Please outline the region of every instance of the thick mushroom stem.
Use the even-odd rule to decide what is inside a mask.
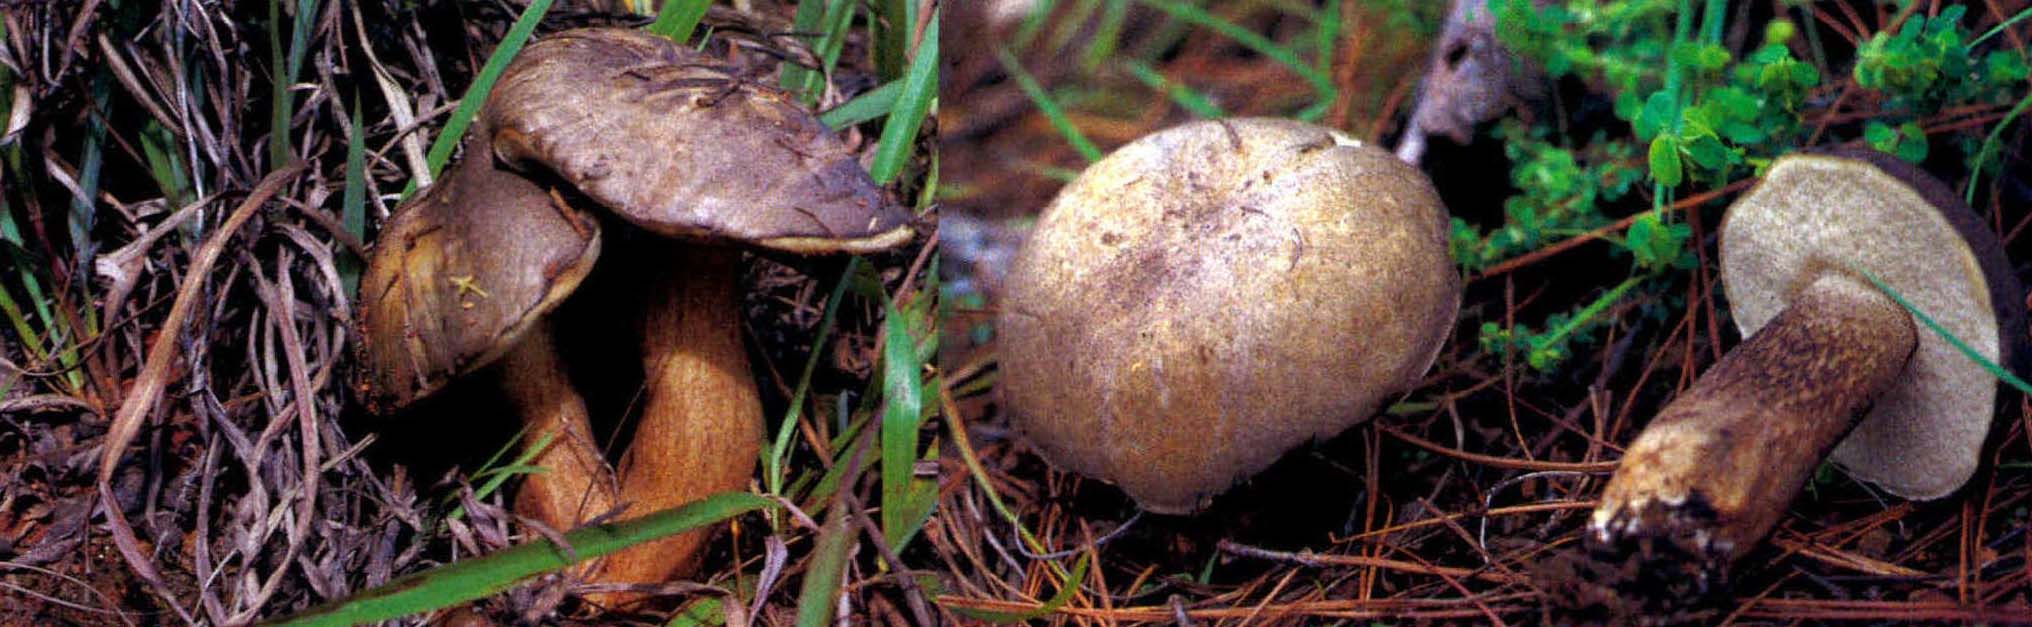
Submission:
[[[547,327],[534,329],[499,361],[503,390],[523,415],[525,446],[543,448],[531,456],[530,464],[543,470],[527,476],[517,494],[516,511],[562,532],[590,519],[614,509],[615,482],[590,428],[587,409],[581,396],[574,390],[553,346]]]
[[[1818,465],[1856,423],[1863,410],[1901,374],[1917,342],[1912,317],[1889,297],[1857,279],[1828,271],[1800,290],[1785,310],[1713,366],[1691,388],[1665,408],[1626,451],[1592,518],[1587,541],[1598,558],[1678,561],[1686,558],[1695,564],[1642,564],[1635,570],[1684,572],[1691,566],[1702,579],[1714,579],[1769,531]]]
[[[633,443],[620,465],[621,497],[627,504],[629,517],[678,506],[718,492],[745,488],[757,465],[763,412],[742,341],[738,291],[740,252],[732,247],[693,246],[670,255],[647,287],[649,294],[641,324],[646,392]],[[710,531],[699,530],[635,548],[610,558],[602,578],[614,582],[659,582],[686,575],[697,567]]]

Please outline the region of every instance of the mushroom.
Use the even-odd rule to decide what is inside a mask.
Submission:
[[[601,248],[599,223],[590,214],[514,172],[497,168],[491,159],[467,157],[435,185],[401,205],[384,228],[363,275],[358,320],[363,338],[359,388],[372,411],[391,414],[451,383],[497,363],[498,386],[521,411],[528,445],[548,444],[529,461],[542,471],[529,475],[518,495],[517,511],[559,530],[613,508],[614,480],[592,437],[584,401],[572,387],[553,346],[546,316],[575,289],[592,268]],[[476,142],[466,141],[469,156]]]
[[[798,254],[871,253],[897,247],[915,237],[907,214],[884,197],[846,143],[785,92],[743,79],[733,69],[666,38],[633,29],[594,28],[561,33],[529,45],[504,71],[481,117],[492,130],[491,152],[504,162],[535,174],[556,176],[651,236],[630,240],[662,263],[641,271],[646,304],[633,321],[640,330],[646,395],[633,442],[619,467],[621,499],[629,516],[676,506],[719,491],[745,489],[759,457],[762,410],[740,335],[739,285],[744,247]],[[707,534],[694,532],[611,556],[600,578],[609,581],[661,581],[694,569]]]
[[[1431,365],[1457,314],[1461,284],[1447,251],[1447,213],[1425,176],[1388,153],[1325,128],[1283,119],[1236,119],[1190,123],[1140,138],[1090,166],[1045,209],[1009,274],[1006,300],[998,320],[1002,392],[1013,423],[1054,464],[1118,485],[1149,512],[1188,514],[1295,446],[1332,435],[1368,417],[1385,398],[1411,388]]]
[[[2022,293],[1995,235],[1939,180],[1874,150],[1842,150],[1782,157],[1728,210],[1721,232],[1721,277],[1738,327],[1747,338],[1656,416],[1628,448],[1590,521],[1586,537],[1591,560],[1609,567],[1605,583],[1616,597],[1632,592],[1645,603],[1680,603],[1673,595],[1704,596],[1723,587],[1727,567],[1767,534],[1823,458],[1832,460],[1850,475],[1908,499],[1937,499],[1957,490],[1972,475],[1993,415],[1997,389],[1992,375],[1940,337],[1919,327],[1907,310],[1858,272],[1867,270],[1992,362],[2009,363],[2022,332]]]

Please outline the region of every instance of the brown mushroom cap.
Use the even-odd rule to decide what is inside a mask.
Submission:
[[[742,79],[703,54],[659,36],[632,29],[593,28],[568,31],[531,44],[502,75],[482,116],[497,130],[493,148],[507,162],[550,169],[626,219],[650,231],[670,236],[742,242],[796,253],[867,252],[891,248],[911,239],[907,214],[885,200],[847,144],[783,91]]]
[[[1944,184],[1908,165],[1873,150],[1787,156],[1774,163],[1763,180],[1732,207],[1721,231],[1721,274],[1734,317],[1744,336],[1750,336],[1781,312],[1796,292],[1822,274],[1864,268],[1994,363],[2010,364],[2022,331],[2023,307],[2018,286],[1995,235]],[[1923,329],[1904,372],[1830,456],[1850,474],[1906,498],[1936,499],[1958,489],[1973,473],[1994,412],[1997,387],[1994,377],[1935,333]]]
[[[430,394],[452,380],[493,363],[578,286],[600,253],[600,227],[593,217],[518,174],[498,167],[469,140],[465,158],[437,183],[399,207],[385,226],[362,277],[359,322],[365,343],[361,350],[363,392],[376,412],[392,412]]]
[[[1447,214],[1426,177],[1389,154],[1321,127],[1273,118],[1194,122],[1140,138],[1091,166],[1047,207],[1010,272],[998,339],[1004,398],[1015,423],[1055,464],[1120,486],[1147,509],[1159,513],[1188,513],[1305,441],[1333,435],[1369,416],[1386,397],[1409,389],[1430,366],[1457,313],[1461,284],[1447,251]]]

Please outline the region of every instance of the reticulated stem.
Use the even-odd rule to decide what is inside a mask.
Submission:
[[[1592,519],[1589,540],[1601,549],[1656,540],[1671,542],[1720,569],[1739,557],[1768,532],[1831,449],[1856,423],[1862,411],[1902,373],[1917,341],[1911,316],[1889,297],[1857,279],[1829,271],[1801,289],[1785,310],[1737,348],[1725,355],[1688,390],[1660,412],[1626,452]]]
[[[527,475],[517,495],[516,511],[562,532],[614,508],[616,485],[611,471],[591,433],[586,406],[581,396],[571,385],[545,324],[531,332],[499,362],[503,389],[522,414],[525,424],[524,445],[545,447],[533,455],[529,463],[543,471]]]
[[[738,290],[740,251],[730,248],[695,246],[656,259],[646,288],[649,294],[641,320],[646,393],[634,440],[620,466],[621,496],[630,517],[685,504],[717,492],[745,489],[754,472],[763,435],[761,405],[742,342]],[[710,531],[700,530],[632,549],[610,558],[601,579],[617,582],[659,582],[688,575],[698,565]]]

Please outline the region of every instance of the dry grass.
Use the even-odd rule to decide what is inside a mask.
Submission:
[[[345,211],[355,202],[364,224],[379,224],[411,181],[422,184],[426,149],[524,2],[107,2],[7,2],[0,60],[10,71],[17,125],[6,137],[0,289],[12,297],[0,362],[0,624],[244,624],[346,596],[397,576],[542,537],[509,512],[501,490],[486,489],[489,456],[512,441],[512,429],[399,425],[362,414],[350,390],[352,286],[369,233]],[[721,617],[756,616],[778,623],[797,605],[797,588],[781,581],[804,570],[814,528],[787,522],[775,533],[756,516],[723,535],[700,585],[670,585],[671,599],[647,609],[664,614],[677,599],[730,600]],[[844,260],[792,267],[763,262],[747,277],[749,330],[771,415],[781,415]],[[878,362],[880,302],[859,298],[841,310],[815,381],[811,424],[830,424],[837,396],[868,387]],[[786,3],[758,1],[747,14],[717,6],[707,18],[717,40],[741,42],[735,55],[759,67],[814,58]],[[579,584],[554,575],[479,605],[477,614],[498,619],[620,620],[573,599]],[[901,306],[926,298],[920,282],[933,247],[922,238],[911,250],[869,259],[871,285]],[[831,107],[873,87],[865,33],[856,33],[820,104]],[[606,2],[559,2],[538,31],[647,19],[614,15]],[[928,163],[922,146],[892,191],[914,199]],[[802,444],[793,477],[821,474],[832,461]],[[348,147],[364,147],[362,175],[348,198]],[[872,154],[876,139],[858,127],[848,135]]]

